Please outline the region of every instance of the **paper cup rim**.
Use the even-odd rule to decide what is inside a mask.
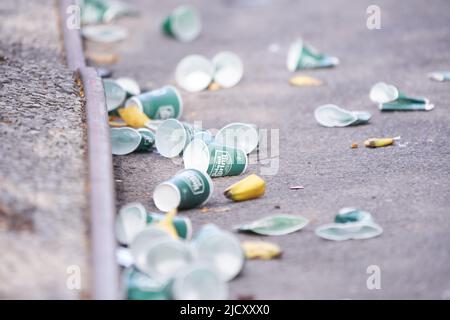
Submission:
[[[241,80],[243,76],[244,72],[244,66],[242,60],[238,55],[233,52],[229,51],[221,51],[214,56],[211,60],[214,68],[214,73],[213,80],[217,83],[224,88],[230,88],[238,84]],[[227,62],[231,61],[231,65],[235,71],[236,77],[232,82],[226,83],[217,78],[217,65],[223,61],[227,61]]]
[[[185,170],[192,169],[199,171],[203,173],[204,172],[209,178],[209,174],[207,172],[209,166],[210,158],[211,158],[208,146],[202,139],[196,138],[192,140],[189,143],[186,147],[183,154],[183,161],[185,166]],[[206,150],[205,154],[207,157],[207,159],[203,159],[201,160],[206,160],[206,163],[201,164],[202,168],[197,167],[193,167],[190,161],[185,161],[190,157],[197,157],[200,155],[194,155],[193,152],[193,148],[196,148],[197,144],[201,144],[201,152],[203,153],[204,150]]]
[[[169,158],[173,158],[179,155],[185,149],[184,147],[186,144],[187,136],[185,126],[184,128],[183,123],[178,120],[174,118],[170,118],[172,119],[167,119],[162,122],[158,127],[155,134],[155,145],[159,153],[163,156]],[[161,136],[158,140],[158,132],[160,132],[161,126],[168,122],[176,122],[179,127],[174,130],[181,129],[182,129],[183,135],[183,141],[184,139],[183,147],[175,155],[175,152],[161,152],[162,145],[161,144],[165,142],[165,139],[161,140],[162,138]]]
[[[129,127],[112,127],[111,129],[110,127],[110,132],[113,131],[120,131],[118,130],[127,131],[131,131],[135,133],[139,136],[139,141],[137,141],[136,145],[129,152],[121,153],[111,153],[114,155],[123,156],[121,155],[126,155],[131,153],[137,149],[142,140],[142,137],[136,129]]]
[[[113,111],[120,107],[121,103],[122,105],[126,99],[126,92],[123,88],[123,87],[119,85],[116,81],[116,80],[109,78],[104,78],[106,79],[102,79],[103,85],[104,87],[106,82],[107,83],[110,85],[115,86],[120,89],[121,93],[121,96],[120,103],[116,103],[113,107],[109,108],[108,104],[106,103],[107,109],[108,112]],[[105,89],[105,98],[106,102],[107,102],[106,91],[106,87]]]
[[[399,96],[399,91],[397,87],[393,85],[388,84],[384,82],[377,82],[377,83],[373,85],[370,91],[370,95],[369,96],[372,101],[380,104],[395,101]],[[394,93],[395,97],[393,99],[387,100],[386,99],[380,100],[381,99],[376,99],[376,95],[379,90],[381,90],[380,86],[381,87],[384,87],[383,90],[385,92],[384,88],[391,88],[395,89]]]
[[[199,12],[195,7],[188,5],[183,5],[178,7],[173,10],[169,17],[174,37],[183,42],[189,42],[194,40],[198,37],[200,33],[202,28],[202,24]],[[179,22],[178,18],[187,13],[194,14],[195,20],[195,24],[196,30],[190,34],[187,38],[185,33],[180,29]]]
[[[155,204],[156,207],[163,212],[168,212],[174,209],[178,208],[181,202],[181,195],[180,191],[177,186],[173,183],[169,181],[164,181],[156,186],[154,191],[153,194],[153,200]],[[161,206],[160,197],[157,193],[158,191],[161,187],[169,187],[173,190],[175,191],[176,197],[175,201],[176,205],[173,207],[169,209],[165,208],[166,207]]]
[[[175,77],[176,81],[180,87],[189,92],[199,92],[207,88],[211,82],[213,78],[214,74],[214,67],[212,63],[209,59],[202,55],[198,54],[190,54],[181,59],[178,63],[176,67],[175,73]],[[210,80],[209,82],[197,87],[193,89],[188,85],[186,85],[186,81],[185,79],[187,74],[185,70],[189,67],[190,64],[197,63],[195,62],[200,62],[201,65],[208,69],[205,73],[209,76]]]
[[[255,130],[257,139],[255,146],[253,147],[247,153],[247,150],[243,148],[237,148],[237,146],[231,146],[231,147],[238,149],[242,149],[243,150],[245,154],[249,154],[254,151],[257,147],[259,143],[259,133],[256,124],[238,122],[234,122],[226,125],[219,130],[215,136],[214,139],[216,142],[218,135],[219,137],[223,136],[224,132],[228,129],[233,126],[242,126],[247,127],[251,130]],[[230,146],[222,143],[220,143],[226,146],[230,147]]]

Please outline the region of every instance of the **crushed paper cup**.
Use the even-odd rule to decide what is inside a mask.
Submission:
[[[314,48],[304,43],[302,39],[298,39],[298,40],[292,43],[289,49],[287,58],[286,63],[287,69],[292,72],[301,69],[305,69],[324,68],[337,66],[339,63],[339,59],[319,52]]]
[[[323,225],[317,228],[315,232],[318,236],[324,239],[328,240],[339,241],[350,240],[367,239],[375,237],[381,235],[383,231],[380,226],[372,222],[368,223],[363,223],[358,222],[354,223],[334,223]]]
[[[259,143],[259,135],[257,127],[253,124],[241,123],[231,123],[220,129],[215,138],[216,143],[227,146],[235,148],[244,150],[245,153],[248,154],[255,150]]]
[[[328,240],[338,241],[364,239],[372,238],[382,234],[383,230],[379,225],[374,222],[370,213],[356,208],[342,208],[335,217],[335,222],[333,223],[323,225],[318,227],[315,232],[321,238]]]
[[[283,214],[281,215],[275,215],[266,217],[252,222],[247,224],[240,225],[235,227],[238,231],[245,232],[251,232],[262,235],[273,236],[284,235],[298,231],[304,228],[309,222],[307,218],[297,215],[291,215]]]
[[[172,36],[179,40],[183,42],[189,42],[197,38],[201,31],[202,26],[200,16],[198,12],[194,7],[185,5],[177,8],[165,19],[162,25],[163,32],[167,35]]]
[[[421,110],[428,111],[433,109],[434,105],[430,103],[428,99],[421,97],[408,97],[403,93],[398,90],[395,86],[387,84],[383,82],[379,82],[372,86],[369,96],[371,100],[379,105],[379,109],[382,111],[406,111]]]
[[[314,115],[317,122],[323,126],[328,127],[342,127],[360,124],[366,123],[370,120],[372,115],[368,112],[358,111],[349,111],[332,104],[328,104],[320,106],[315,110]]]
[[[176,81],[180,87],[187,91],[192,92],[198,92],[203,90],[207,88],[211,82],[213,78],[214,74],[214,67],[211,61],[205,57],[201,55],[189,55],[182,59],[178,64],[176,68],[175,75]]]
[[[234,86],[241,80],[244,71],[243,64],[239,56],[234,53],[228,51],[224,51],[217,54],[213,57],[212,62],[214,69],[214,75],[213,80],[223,88],[229,88]]]

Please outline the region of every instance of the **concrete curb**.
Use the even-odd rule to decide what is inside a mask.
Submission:
[[[87,120],[88,154],[89,175],[88,190],[90,198],[90,212],[91,274],[91,290],[90,299],[119,299],[119,272],[115,257],[116,243],[114,235],[115,205],[112,158],[109,133],[108,117],[103,86],[101,80],[94,69],[86,66],[79,29],[68,29],[66,21],[73,12],[68,8],[75,5],[74,0],[59,0],[59,7],[60,19],[68,67],[77,74],[77,79],[81,81],[85,96],[85,106]]]

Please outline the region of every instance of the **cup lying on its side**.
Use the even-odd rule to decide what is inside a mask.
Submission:
[[[182,42],[189,42],[197,38],[201,31],[201,21],[200,16],[196,9],[190,6],[185,5],[178,7],[174,10],[167,16],[162,25],[162,29],[165,34],[173,37],[177,39]]]
[[[183,155],[183,161],[186,169],[192,168],[206,173],[213,177],[218,177],[240,175],[246,171],[248,164],[248,160],[246,152],[241,149],[220,145],[216,143],[207,144],[203,140],[197,139],[193,139],[185,149]]]
[[[115,155],[125,155],[131,153],[135,151],[151,151],[153,147],[155,140],[153,133],[149,130],[145,128],[135,129],[128,127],[121,127],[117,128],[110,128],[110,134],[112,154]]]
[[[168,180],[163,182],[156,187],[153,194],[153,199],[155,204],[158,209],[164,212],[167,212],[177,208],[180,209],[190,209],[205,204],[210,198],[213,192],[213,184],[211,178],[205,173],[195,169],[184,169],[177,173],[175,176]]]
[[[136,95],[126,100],[125,104],[125,108],[132,106],[136,106],[152,120],[163,120],[171,118],[178,118],[181,116],[183,109],[183,104],[181,96],[175,87],[169,85],[161,88]]]

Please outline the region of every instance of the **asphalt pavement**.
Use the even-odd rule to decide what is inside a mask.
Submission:
[[[235,88],[195,93],[181,92],[185,107],[182,119],[189,122],[202,121],[203,127],[218,129],[230,122],[251,122],[268,131],[269,148],[257,159],[254,154],[247,172],[260,174],[267,182],[266,195],[260,199],[233,204],[223,196],[221,191],[242,177],[214,178],[216,191],[207,206],[210,210],[204,214],[198,209],[182,212],[192,219],[195,229],[205,223],[214,223],[226,229],[238,224],[276,213],[300,214],[310,219],[310,224],[302,231],[289,235],[262,239],[279,244],[284,252],[280,259],[269,261],[248,261],[242,274],[230,283],[230,298],[249,296],[259,299],[361,299],[450,298],[450,174],[449,84],[433,82],[425,77],[428,72],[449,68],[450,54],[450,1],[343,1],[246,1],[258,5],[242,6],[242,1],[189,1],[201,11],[203,27],[200,37],[192,43],[181,43],[161,35],[160,24],[166,14],[180,3],[176,1],[130,1],[140,8],[140,17],[122,19],[116,23],[129,28],[130,36],[121,43],[107,46],[87,43],[87,51],[118,53],[120,61],[112,66],[114,77],[131,76],[148,89],[174,83],[174,72],[177,62],[188,54],[198,53],[210,57],[221,50],[230,50],[241,56],[246,71],[241,82]],[[172,161],[155,154],[135,154],[114,157],[114,164],[118,205],[140,200],[148,210],[155,210],[151,195],[157,184],[167,179],[183,167],[180,161]],[[315,227],[332,221],[339,208],[350,206],[368,210],[385,231],[380,237],[362,241],[331,242],[318,238],[314,233]],[[318,87],[292,87],[287,82],[293,74],[287,71],[285,62],[288,45],[299,36],[321,50],[340,58],[340,65],[333,69],[297,72],[321,79],[326,83]],[[428,97],[436,107],[431,112],[403,112],[381,113],[369,97],[369,90],[378,80],[392,83],[411,95]],[[316,123],[313,114],[315,107],[331,102],[349,110],[368,110],[374,115],[368,125],[344,128],[323,128]],[[402,136],[400,142],[387,148],[369,149],[362,146],[366,138]],[[373,3],[381,8],[381,30],[368,30],[366,9]],[[380,268],[381,288],[371,290],[366,286],[371,265]],[[239,234],[241,240],[256,240],[262,237]],[[303,190],[289,190],[291,185],[304,185]],[[354,141],[361,146],[356,149],[349,148]],[[214,212],[228,206],[228,211]]]

